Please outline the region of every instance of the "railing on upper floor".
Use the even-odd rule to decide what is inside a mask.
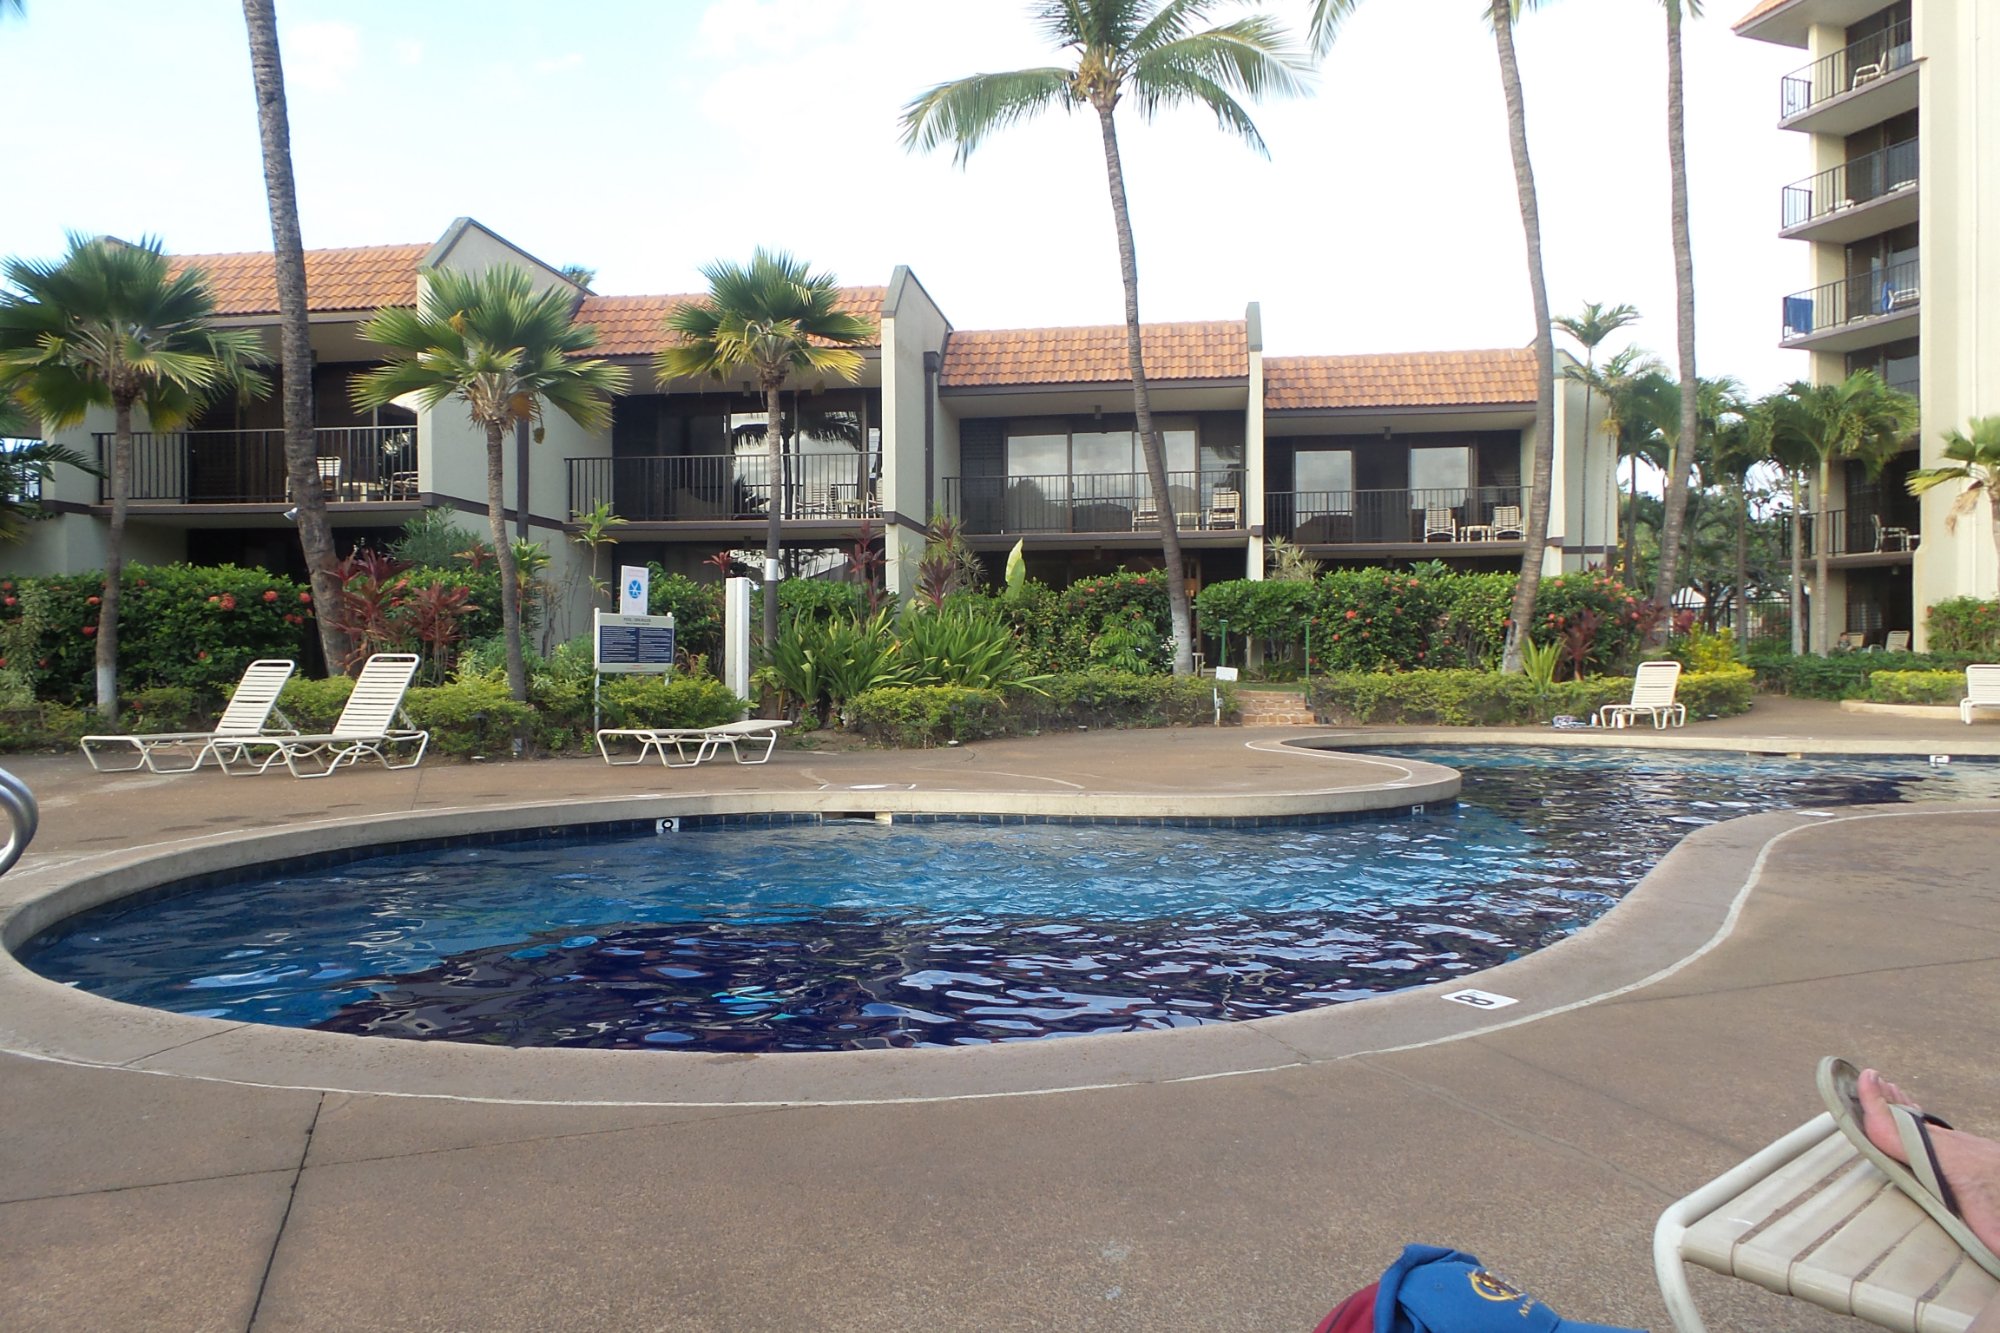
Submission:
[[[214,504],[288,503],[294,498],[287,483],[283,431],[279,429],[134,432],[130,499],[136,503]],[[314,432],[318,474],[328,501],[413,500],[419,495],[415,426],[318,427]],[[99,503],[109,503],[113,434],[101,431],[95,435],[98,464],[105,474],[99,485]]]
[[[1859,89],[1909,65],[1913,58],[1911,21],[1905,20],[1801,68],[1781,80],[1781,120],[1790,119],[1830,99]]]
[[[568,457],[568,511],[573,518],[606,503],[627,522],[702,522],[766,520],[774,488],[766,455],[737,455]],[[880,487],[870,472],[876,456],[848,453],[788,455],[779,484],[782,520],[856,520],[881,514]]]
[[[1159,512],[1148,475],[1143,472],[944,477],[946,510],[959,518],[968,534],[1107,533],[1157,530]],[[1168,496],[1180,531],[1238,531],[1246,527],[1240,469],[1168,472]]]
[[[1783,188],[1781,195],[1782,228],[1787,230],[1916,186],[1919,180],[1918,140],[1913,138],[1861,156]]]
[[[1912,259],[1783,297],[1782,341],[1794,342],[1848,323],[1894,314],[1915,312],[1921,302],[1920,261]]]
[[[1470,488],[1388,489],[1337,491],[1267,492],[1265,511],[1267,533],[1301,545],[1402,544],[1424,542],[1522,541],[1523,489],[1517,485]]]
[[[1828,510],[1825,514],[1826,530],[1832,538],[1828,557],[1916,551],[1921,539],[1920,517],[1915,502],[1906,505],[1891,505],[1885,508],[1862,507]],[[1800,515],[1804,554],[1809,560],[1819,553],[1816,543],[1820,516],[1812,511]],[[1790,539],[1789,515],[1779,515],[1780,549],[1788,552]]]

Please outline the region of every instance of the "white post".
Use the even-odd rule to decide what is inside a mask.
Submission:
[[[751,580],[744,577],[731,577],[725,583],[724,612],[723,681],[739,697],[748,700],[750,688],[750,603]]]

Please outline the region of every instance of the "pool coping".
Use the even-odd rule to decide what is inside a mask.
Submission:
[[[1624,900],[1583,932],[1529,956],[1451,981],[1341,1005],[1240,1023],[951,1049],[769,1054],[523,1049],[354,1036],[188,1017],[103,999],[41,977],[0,952],[0,1049],[31,1058],[249,1086],[546,1105],[742,1106],[889,1103],[1053,1094],[1106,1087],[1240,1076],[1476,1036],[1621,995],[1672,974],[1725,939],[1770,850],[1788,838],[1851,819],[1979,810],[1988,803],[1954,802],[1754,815],[1699,829],[1678,843]],[[158,884],[269,858],[454,833],[702,814],[787,810],[843,813],[863,809],[934,813],[1077,813],[1087,800],[1101,813],[1163,804],[1156,795],[836,791],[625,797],[308,821],[270,832],[221,834],[143,845],[40,869],[0,890],[0,937],[9,949],[72,912]],[[1440,766],[1397,760],[1406,775],[1393,783],[1252,795],[1181,794],[1172,801],[1191,817],[1220,817],[1219,812],[1389,809],[1457,794],[1457,773]],[[1445,1000],[1469,985],[1514,1001],[1496,1012]],[[1444,743],[1488,744],[1459,732]],[[1417,743],[1404,734],[1381,743]]]

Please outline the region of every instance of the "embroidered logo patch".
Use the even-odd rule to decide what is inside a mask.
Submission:
[[[1522,1299],[1524,1294],[1496,1275],[1484,1271],[1474,1270],[1467,1275],[1474,1294],[1485,1300],[1496,1302],[1510,1302]]]

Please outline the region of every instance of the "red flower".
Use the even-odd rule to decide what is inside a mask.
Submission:
[[[81,628],[82,635],[86,637],[93,637],[97,632],[97,626],[86,625]]]
[[[49,659],[43,658],[38,660],[38,667],[45,669],[49,666]]]
[[[223,594],[219,603],[224,611],[236,609],[237,601],[232,594]]]
[[[278,593],[274,590],[267,590],[263,595],[263,600],[267,603],[272,603],[277,601],[278,597]]]
[[[9,591],[13,591],[15,585],[10,581],[0,581],[0,590]]]
[[[18,599],[10,594],[4,598],[4,604],[10,607],[16,605]]]
[[[208,603],[215,604],[219,602],[220,600],[219,596],[212,595],[207,598]]]
[[[298,598],[300,604],[307,605],[311,604],[311,593],[301,591]]]
[[[87,605],[93,606],[97,606],[101,604],[101,598],[96,596],[92,596],[87,599]]]
[[[197,660],[208,660],[209,655],[205,649],[197,652]]]
[[[1346,619],[1351,621],[1357,618],[1359,613],[1354,609],[1348,609],[1345,614]]]

